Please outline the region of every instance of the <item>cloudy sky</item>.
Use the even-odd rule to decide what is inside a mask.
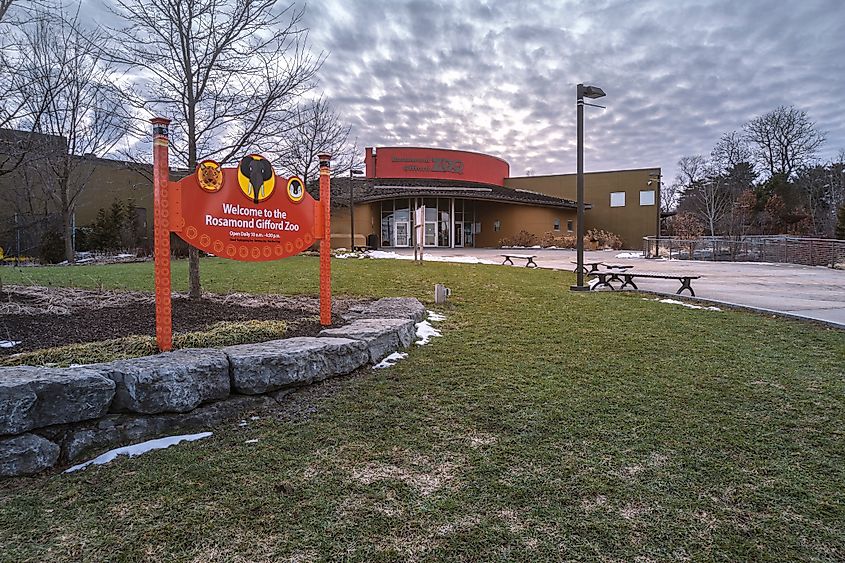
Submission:
[[[721,133],[739,128],[749,119],[783,104],[796,104],[829,135],[822,157],[833,157],[845,144],[845,3],[841,0],[698,0],[575,0],[428,1],[328,0],[309,3],[306,19],[313,47],[328,53],[320,84],[364,146],[416,145],[478,150],[503,157],[511,163],[511,175],[575,172],[575,85],[579,82],[599,85],[607,92],[606,109],[586,108],[586,170],[661,166],[670,180],[679,156],[699,153],[708,154]]]

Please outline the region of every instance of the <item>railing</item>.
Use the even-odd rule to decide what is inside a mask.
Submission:
[[[643,238],[643,253],[646,258],[662,258],[690,260],[769,262],[791,263],[816,266],[820,265],[834,267],[838,264],[845,264],[845,240],[828,239],[779,235],[751,235],[737,238],[725,237],[702,237],[694,239],[684,239],[672,237],[659,237],[649,236]]]

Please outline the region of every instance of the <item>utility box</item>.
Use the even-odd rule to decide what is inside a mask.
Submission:
[[[442,284],[436,284],[434,293],[435,295],[435,304],[442,304],[446,303],[447,297],[451,296],[451,290]]]

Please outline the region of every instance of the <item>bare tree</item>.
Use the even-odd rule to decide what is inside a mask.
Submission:
[[[700,155],[682,157],[678,163],[678,174],[675,182],[681,191],[679,210],[693,213],[701,219],[707,227],[710,235],[715,236],[716,232],[729,209],[732,202],[729,192],[726,187],[723,175],[719,173],[717,166]]]
[[[125,133],[125,121],[113,83],[116,71],[98,55],[100,51],[91,47],[103,39],[99,32],[82,28],[78,12],[67,19],[62,11],[53,12],[47,17],[39,17],[23,30],[23,46],[30,54],[26,66],[19,71],[27,82],[30,95],[24,100],[27,118],[18,120],[26,129],[45,141],[39,143],[37,149],[43,158],[43,172],[36,185],[53,203],[62,217],[66,260],[73,261],[73,217],[77,201],[90,179],[91,166],[85,166],[85,159],[109,152]]]
[[[9,10],[14,0],[0,0],[0,23],[4,20],[6,14]]]
[[[241,157],[248,150],[260,152],[275,145],[282,134],[295,124],[296,105],[301,95],[310,90],[323,58],[311,56],[307,46],[307,32],[302,26],[303,11],[291,6],[284,7],[276,0],[117,0],[115,13],[126,22],[122,28],[112,30],[111,60],[137,71],[137,83],[124,90],[129,102],[148,117],[155,114],[173,119],[171,150],[175,163],[193,170],[201,159],[210,158],[226,163]],[[189,286],[191,297],[200,297],[199,252],[191,246],[189,268]],[[138,138],[149,138],[148,125],[139,121]]]
[[[811,165],[816,158],[817,150],[825,140],[825,134],[817,129],[804,111],[791,106],[780,106],[774,110],[751,120],[744,126],[744,138],[753,146],[755,155],[758,161],[772,176],[779,175],[788,181],[798,168]]]
[[[738,130],[723,134],[711,152],[711,161],[723,172],[728,171],[743,163],[752,162],[753,155],[752,151],[743,135]]]
[[[41,4],[16,4],[15,17],[8,17],[12,1],[6,1],[0,7],[0,128],[10,128],[31,131],[32,123],[37,122],[65,83],[61,74],[62,69],[57,67],[54,83],[56,90],[46,92],[35,87],[32,69],[38,66],[38,52],[32,48],[24,32],[32,29],[37,21],[44,18],[44,10],[35,10]],[[0,177],[13,173],[23,164],[37,155],[36,147],[42,143],[31,134],[21,134],[17,131],[6,131],[0,138]]]
[[[282,140],[278,152],[277,160],[283,168],[301,177],[307,182],[314,180],[318,172],[318,154],[327,153],[332,155],[332,172],[336,175],[346,174],[351,169],[364,165],[355,142],[349,143],[350,126],[343,124],[326,99],[322,97],[298,106],[294,120],[296,125],[282,135]]]
[[[712,167],[710,172],[705,179],[697,184],[692,193],[692,197],[696,205],[699,215],[704,221],[711,237],[716,235],[723,221],[730,210],[733,202],[730,192],[726,185],[725,178]]]

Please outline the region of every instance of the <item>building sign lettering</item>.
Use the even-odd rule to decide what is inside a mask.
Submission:
[[[463,175],[464,164],[462,160],[454,160],[439,158],[413,158],[393,157],[391,162],[402,163],[407,163],[402,169],[407,172],[443,172]]]

